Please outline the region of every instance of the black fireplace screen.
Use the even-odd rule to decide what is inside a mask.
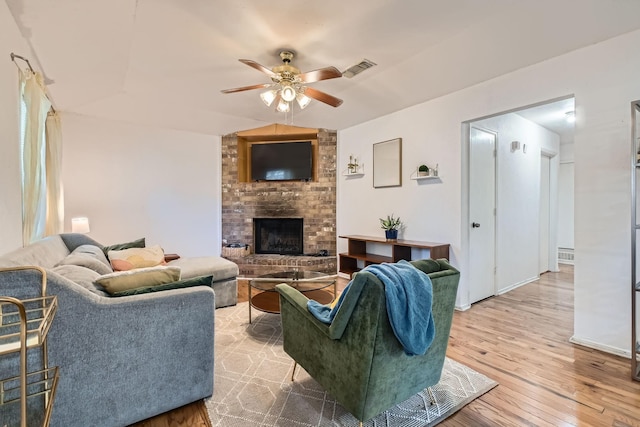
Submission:
[[[256,254],[270,254],[293,255],[299,255],[303,253],[303,218],[254,218],[254,245]]]

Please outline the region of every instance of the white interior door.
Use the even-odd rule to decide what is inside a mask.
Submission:
[[[495,243],[496,239],[495,233],[496,191],[496,135],[476,128],[470,127],[470,140],[469,203],[470,233],[469,270],[470,304],[494,295],[496,291],[495,281],[496,265]]]
[[[550,158],[543,154],[541,157],[540,180],[540,201],[539,206],[540,210],[539,219],[539,272],[544,273],[550,270],[549,265],[549,256],[550,252],[549,248],[550,236]]]

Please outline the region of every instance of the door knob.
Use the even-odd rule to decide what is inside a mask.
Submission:
[[[472,222],[472,228],[479,228],[480,226],[480,224],[476,222]]]

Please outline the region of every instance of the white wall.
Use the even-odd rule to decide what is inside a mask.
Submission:
[[[0,254],[10,251],[22,245],[22,218],[21,175],[19,143],[19,97],[17,68],[8,55],[12,52],[23,56],[29,53],[28,48],[17,27],[5,2],[0,2]]]
[[[66,212],[65,229],[69,232],[71,218],[75,216],[89,216],[91,231],[89,235],[103,244],[110,244],[146,237],[148,244],[160,244],[166,252],[189,256],[219,255],[221,249],[220,226],[221,162],[220,137],[189,132],[140,126],[70,114],[62,114],[64,148],[63,179],[65,188]]]
[[[338,215],[337,226],[339,234],[380,234],[376,218],[393,211],[408,222],[404,237],[414,239],[447,242],[452,244],[452,261],[462,272],[457,304],[463,307],[467,302],[469,278],[465,276],[468,240],[466,196],[462,191],[467,152],[462,146],[461,123],[470,120],[573,94],[576,106],[575,163],[575,288],[574,341],[615,352],[630,351],[630,333],[630,234],[630,170],[629,166],[630,140],[630,101],[640,98],[640,58],[637,54],[640,32],[636,31],[535,65],[469,88],[339,132],[338,170],[345,168],[350,154],[362,156],[367,166],[365,177],[358,180],[341,178],[338,183]],[[395,137],[403,137],[403,187],[374,190],[371,185],[371,144]],[[423,185],[408,180],[409,170],[421,163],[440,163],[441,182]],[[345,250],[345,242],[339,240],[340,249]]]
[[[473,122],[473,126],[493,131],[497,134],[497,169],[496,264],[497,268],[496,281],[497,292],[501,293],[516,286],[530,282],[539,277],[539,240],[540,168],[542,152],[555,153],[557,157],[551,161],[551,170],[557,177],[560,136],[514,113],[512,113]],[[520,141],[521,148],[515,151],[511,150],[511,141]],[[552,200],[557,201],[557,192],[551,194]],[[557,212],[557,202],[554,202],[552,210]]]
[[[574,152],[574,145],[571,141],[570,143],[561,143],[560,148],[559,190],[559,207],[558,230],[558,247],[574,249]]]

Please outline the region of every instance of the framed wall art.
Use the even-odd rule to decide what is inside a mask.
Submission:
[[[402,185],[402,138],[394,139],[373,144],[373,184],[374,188],[396,187]]]

